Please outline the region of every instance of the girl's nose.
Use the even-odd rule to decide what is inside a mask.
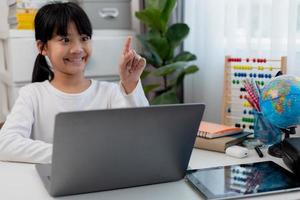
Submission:
[[[76,53],[76,54],[84,52],[83,51],[83,47],[80,41],[74,41],[74,42],[71,48],[71,53]]]

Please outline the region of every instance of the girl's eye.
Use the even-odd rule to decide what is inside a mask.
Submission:
[[[82,41],[86,41],[90,40],[90,37],[88,36],[83,36],[81,37]]]
[[[59,40],[62,41],[63,43],[67,43],[70,42],[70,39],[66,37],[63,37]]]

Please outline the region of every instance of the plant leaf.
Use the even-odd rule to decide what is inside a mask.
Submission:
[[[185,76],[189,74],[191,74],[196,72],[200,69],[195,65],[191,65],[187,67],[180,72],[175,80],[171,81],[171,85],[172,83],[174,86],[175,82],[177,86],[182,84],[183,81]]]
[[[146,8],[155,8],[160,9],[162,10],[165,6],[165,5],[168,0],[146,0]]]
[[[146,0],[145,3],[145,7],[148,8],[159,8],[158,5],[159,5],[159,1],[155,0]]]
[[[176,56],[173,60],[174,62],[181,61],[192,61],[197,59],[196,55],[186,51],[182,52]]]
[[[137,12],[135,12],[135,16],[141,21],[150,27],[154,29],[159,31],[160,32],[164,33],[166,29],[166,24],[161,19],[161,12],[159,9],[153,8],[147,8],[147,9]]]
[[[148,32],[144,33],[145,35],[145,37],[147,40],[153,37],[160,37],[161,35],[161,34],[158,30],[152,29],[151,28]]]
[[[161,86],[159,85],[161,84],[149,84],[151,85],[147,85],[143,87],[143,89],[146,94],[155,89]]]
[[[169,63],[173,63],[172,59],[173,59],[174,55],[174,48],[170,46],[170,45],[169,43],[170,48],[169,49],[168,55],[167,55],[166,59],[166,63],[169,64]],[[170,62],[171,60],[172,62]]]
[[[161,12],[161,20],[166,24],[167,24],[174,8],[176,4],[176,0],[167,0],[165,3],[163,8]]]
[[[141,79],[142,80],[148,76],[151,72],[148,70],[144,69],[140,77]]]
[[[159,68],[160,65],[161,67],[161,64],[159,63],[157,63],[157,61],[149,52],[145,52],[145,54],[141,54],[142,57],[146,59],[146,63],[151,65],[155,68]]]
[[[188,25],[187,25],[183,23],[177,23],[172,25],[171,25],[168,29],[166,33],[166,37],[167,37],[171,46],[171,47],[175,48],[181,44],[181,43],[188,34],[189,33],[189,29]]]
[[[188,75],[186,74],[191,74],[196,72],[200,70],[199,69],[196,65],[191,65],[187,67],[184,69],[185,74]]]
[[[177,97],[176,92],[174,90],[170,90],[154,98],[151,102],[152,105],[165,104],[175,104],[179,103],[179,101]]]
[[[172,73],[178,69],[183,68],[188,63],[184,62],[174,62],[176,63],[172,63],[161,67],[156,69],[153,73],[155,76],[165,76]]]
[[[144,35],[137,35],[138,40],[140,41],[145,51],[144,52],[144,57],[146,58],[147,62],[154,66],[156,68],[161,66],[163,61],[162,60],[158,54],[149,43],[146,39],[146,36]]]
[[[168,56],[170,47],[168,42],[167,38],[158,36],[150,38],[149,38],[148,42],[150,43],[154,50],[155,49],[156,51],[163,60]]]

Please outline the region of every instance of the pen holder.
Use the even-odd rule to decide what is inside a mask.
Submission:
[[[257,112],[256,110],[253,110],[254,118],[254,138],[258,139],[261,142],[266,145],[270,145],[275,144],[281,142],[282,136],[280,129],[272,125],[264,116],[261,112]]]

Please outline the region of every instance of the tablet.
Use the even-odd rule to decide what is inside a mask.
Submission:
[[[300,178],[298,178],[292,173],[271,161],[264,161],[266,162],[261,162],[246,164],[235,165],[218,167],[203,169],[188,170],[186,177],[188,181],[208,199],[211,200],[232,199],[244,197],[253,196],[276,193],[300,190]]]

